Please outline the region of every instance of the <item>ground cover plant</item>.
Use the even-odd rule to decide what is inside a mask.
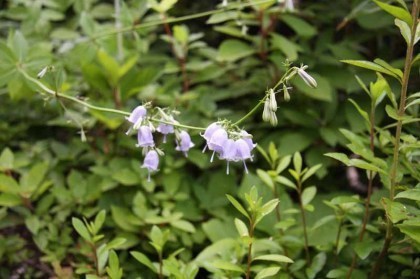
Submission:
[[[419,1],[383,1],[363,0],[341,1],[240,0],[236,1],[138,0],[90,1],[72,0],[19,0],[0,3],[0,245],[0,278],[417,278],[419,274],[420,215],[419,68]]]

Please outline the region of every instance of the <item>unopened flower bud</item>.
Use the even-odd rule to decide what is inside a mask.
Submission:
[[[297,71],[298,74],[306,84],[310,87],[315,88],[317,87],[317,83],[316,80],[305,71],[304,68],[299,68]]]
[[[271,113],[270,106],[268,98],[265,100],[263,113],[262,118],[264,122],[269,122],[270,120],[270,115]]]
[[[48,66],[44,67],[37,75],[37,78],[40,79],[46,74],[48,70]]]
[[[290,96],[286,85],[283,85],[284,100],[287,102],[290,100]]]
[[[275,112],[271,111],[270,114],[270,120],[269,120],[271,125],[274,126],[276,126],[278,123],[277,117]]]
[[[276,110],[277,112],[277,106],[276,97],[273,89],[270,89],[269,92],[269,104],[270,110],[275,112]]]

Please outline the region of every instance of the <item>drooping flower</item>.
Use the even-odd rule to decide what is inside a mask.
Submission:
[[[222,128],[221,128],[217,130],[213,133],[213,134],[209,141],[207,141],[208,148],[213,151],[213,153],[211,157],[210,162],[213,162],[213,160],[215,153],[217,153],[221,154],[223,150],[223,146],[228,137],[227,131]]]
[[[258,145],[256,144],[254,144],[252,139],[252,135],[245,131],[246,130],[241,130],[240,133],[242,136],[242,140],[244,140],[247,144],[249,148],[250,152]],[[252,157],[250,158],[251,160],[252,162]]]
[[[216,122],[215,122],[211,124],[206,128],[205,133],[200,135],[206,140],[206,144],[202,152],[204,153],[207,148],[209,142],[212,136],[217,130],[223,128]]]
[[[191,148],[196,145],[191,141],[191,138],[189,134],[185,131],[181,131],[179,135],[179,141],[177,141],[177,143],[176,150],[179,151],[183,152],[186,157],[188,156],[188,152],[190,148]]]
[[[235,161],[236,159],[236,155],[237,151],[236,148],[235,141],[231,139],[227,139],[224,143],[222,147],[222,151],[220,157],[220,159],[226,160],[227,162],[226,174],[229,174],[229,162],[231,161]]]
[[[160,123],[157,128],[156,130],[165,136],[163,138],[163,143],[166,143],[166,138],[168,134],[173,133],[174,133],[174,129],[173,125],[162,123]]]
[[[145,107],[143,106],[137,106],[131,113],[129,117],[126,117],[126,118],[132,125],[126,133],[127,134],[129,134],[133,128],[133,126],[136,130],[138,127],[144,119],[147,114],[147,111]]]
[[[138,144],[135,146],[140,147],[153,147],[155,144],[153,138],[152,132],[149,126],[140,126],[139,130],[138,131]]]
[[[277,111],[277,103],[275,94],[273,89],[270,89],[269,92],[269,107],[273,112]]]
[[[310,87],[315,88],[317,87],[317,83],[315,79],[306,72],[305,70],[307,66],[306,66],[299,68],[297,71],[298,74],[306,84]]]
[[[290,11],[294,11],[294,0],[285,0],[284,5],[285,10]]]
[[[159,162],[159,158],[158,154],[155,150],[151,150],[146,154],[142,168],[147,168],[148,172],[148,180],[150,183],[150,173],[154,171],[157,171]]]
[[[252,160],[251,150],[248,143],[243,139],[239,139],[235,141],[235,146],[236,150],[235,159],[237,161],[242,161],[244,166],[245,172],[248,173],[248,170],[246,165],[245,160],[250,159]]]

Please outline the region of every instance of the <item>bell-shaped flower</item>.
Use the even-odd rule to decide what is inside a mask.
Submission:
[[[230,139],[228,139],[223,143],[222,150],[221,154],[219,158],[227,161],[227,165],[226,174],[229,174],[229,162],[232,161],[236,161],[237,147],[234,140]]]
[[[317,83],[315,79],[305,71],[305,70],[307,66],[306,66],[299,68],[297,71],[298,74],[301,78],[308,86],[312,88],[316,88],[317,87]]]
[[[145,107],[143,106],[137,106],[131,113],[129,117],[126,117],[126,118],[132,125],[126,133],[127,134],[129,134],[133,127],[136,129],[141,123],[143,121],[147,114],[147,111]]]
[[[241,130],[240,133],[242,137],[242,138],[248,145],[251,152],[257,145],[258,144],[254,144],[252,139],[252,135],[245,131],[246,130]]]
[[[135,146],[140,147],[153,147],[155,144],[153,138],[153,136],[151,130],[149,126],[140,126],[139,130],[138,131],[138,144]]]
[[[209,150],[212,150],[213,152],[212,156],[211,157],[210,162],[213,162],[213,160],[215,153],[217,153],[221,154],[223,150],[223,146],[225,142],[228,138],[228,134],[227,133],[223,128],[219,128],[219,129],[215,131],[210,139],[207,143]]]
[[[164,143],[166,143],[166,140],[167,134],[174,133],[174,129],[173,125],[162,123],[160,123],[157,128],[156,130],[162,134],[164,135],[163,140]]]
[[[187,152],[190,151],[188,150],[194,146],[194,143],[192,143],[190,136],[186,131],[181,131],[179,135],[179,141],[177,141],[177,143],[176,150],[179,151],[183,152],[186,157],[188,156]]]
[[[223,128],[216,122],[215,122],[211,124],[206,128],[205,133],[200,135],[206,140],[206,144],[202,152],[204,153],[212,136],[217,130]]]
[[[248,170],[245,161],[246,159],[250,159],[252,160],[251,150],[248,143],[243,139],[239,139],[235,141],[236,154],[235,155],[235,161],[243,161],[245,172],[248,173]]]
[[[148,172],[148,180],[150,183],[150,173],[158,170],[159,158],[158,154],[155,150],[151,150],[146,154],[142,168],[147,168]]]

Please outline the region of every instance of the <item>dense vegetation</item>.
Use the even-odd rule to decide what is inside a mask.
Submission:
[[[420,271],[420,129],[419,54],[416,45],[420,37],[418,0],[375,1],[371,0],[331,1],[250,0],[222,1],[154,0],[9,0],[0,2],[0,278],[411,278],[418,278]]]

